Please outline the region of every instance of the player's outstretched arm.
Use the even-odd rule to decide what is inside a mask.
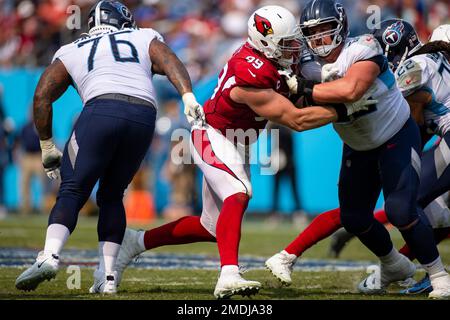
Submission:
[[[170,48],[164,43],[156,39],[151,42],[149,49],[149,53],[152,64],[152,69],[153,73],[167,76],[167,77],[177,90],[181,96],[186,93],[192,92],[192,85],[190,77],[184,65]]]
[[[150,43],[149,53],[152,64],[152,72],[158,74],[165,75],[174,86],[182,97],[184,105],[184,112],[188,121],[191,125],[196,122],[203,124],[205,121],[205,115],[203,109],[197,101],[192,91],[192,85],[190,77],[185,67],[172,50],[164,43],[156,39],[155,39]]]
[[[269,120],[286,126],[297,131],[303,131],[320,127],[332,122],[337,121],[338,115],[335,109],[330,107],[313,106],[299,109],[294,106],[288,99],[271,89],[258,89],[246,87],[234,87],[231,92],[231,97],[235,102],[246,104],[255,112],[259,115]]]
[[[40,144],[42,152],[42,162],[47,176],[51,179],[59,179],[59,170],[62,154],[56,147],[52,139],[52,105],[66,90],[71,83],[71,78],[64,65],[60,60],[56,59],[50,66],[46,68],[40,79],[34,94],[33,106],[34,122],[37,129],[40,140]]]
[[[372,85],[380,73],[380,68],[374,61],[359,61],[350,67],[347,73],[343,78],[333,81],[315,85],[313,88],[313,101],[318,104],[339,103],[351,103],[360,100]]]
[[[56,59],[51,65],[46,68],[39,81],[35,91],[33,102],[33,108],[34,122],[37,129],[40,140],[47,140],[52,138],[52,105],[67,89],[71,83],[71,78],[64,65],[60,60]]]

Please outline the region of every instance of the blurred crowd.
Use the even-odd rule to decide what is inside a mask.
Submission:
[[[249,14],[257,7],[268,4],[280,4],[298,14],[305,0],[280,0],[276,1],[256,0],[123,0],[133,12],[139,27],[152,27],[162,33],[168,43],[189,67],[192,77],[196,80],[217,71],[221,64],[237,46],[246,33],[246,24]],[[76,39],[81,33],[86,32],[85,26],[89,8],[97,1],[93,0],[0,0],[0,66],[6,67],[17,66],[44,66],[48,64],[53,54],[60,46]],[[450,10],[450,0],[341,0],[350,18],[350,29],[352,34],[358,34],[367,31],[366,22],[368,16],[366,9],[373,4],[382,8],[381,18],[402,17],[417,27],[421,37],[426,40],[431,30],[440,24],[448,22]],[[67,26],[67,18],[74,12],[70,5],[75,5],[81,8],[81,29],[70,30]]]
[[[132,11],[138,26],[154,28],[163,35],[165,40],[186,65],[194,84],[214,78],[232,53],[246,37],[248,15],[258,7],[270,4],[283,5],[298,16],[305,0],[280,0],[276,1],[256,0],[122,0]],[[85,32],[89,10],[97,0],[0,0],[0,70],[19,67],[33,68],[47,66],[59,47],[76,39]],[[133,201],[126,202],[127,210],[132,211],[140,207],[157,211],[153,198],[149,198],[149,194],[141,191],[158,189],[159,180],[167,181],[165,188],[170,191],[166,196],[169,205],[159,210],[172,219],[181,214],[199,212],[199,202],[195,192],[196,174],[194,165],[174,166],[166,157],[176,145],[169,140],[173,130],[187,125],[180,110],[176,92],[167,81],[157,77],[155,79],[160,106],[157,134],[148,157],[130,189],[136,191]],[[415,25],[422,40],[426,41],[433,29],[438,25],[449,22],[450,0],[341,0],[349,17],[351,36],[368,32],[367,20],[371,12],[366,12],[373,4],[381,8],[381,19],[400,17]],[[0,180],[2,180],[6,165],[16,159],[21,171],[21,212],[33,210],[30,198],[30,182],[33,176],[44,182],[40,161],[38,140],[31,121],[13,134],[0,104]],[[72,29],[67,26],[68,17],[77,12],[72,5],[81,9],[80,29]],[[295,196],[296,210],[302,210],[295,180],[291,182]],[[279,173],[292,178],[295,164],[287,163],[285,170]],[[0,219],[3,213],[3,184],[0,183]],[[43,182],[45,191],[58,189]],[[286,154],[295,152],[292,146],[286,146]],[[278,211],[277,199],[274,198],[273,213]],[[274,184],[278,187],[279,176]],[[12,156],[18,152],[21,156]],[[36,211],[43,210],[42,205]]]

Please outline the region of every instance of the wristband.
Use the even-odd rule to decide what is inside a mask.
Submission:
[[[336,122],[347,122],[351,120],[347,114],[347,108],[344,103],[339,103],[337,104],[331,104],[330,106],[334,108],[336,111],[338,118]]]

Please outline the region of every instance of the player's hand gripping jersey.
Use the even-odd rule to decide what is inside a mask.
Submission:
[[[364,35],[356,38],[348,38],[337,60],[333,63],[333,67],[337,69],[339,78],[343,77],[351,66],[359,61],[371,60],[377,63],[380,68],[380,74],[372,86],[363,97],[378,100],[378,103],[369,107],[367,111],[361,111],[353,115],[353,120],[349,122],[333,124],[335,129],[345,143],[355,150],[363,151],[373,149],[383,144],[400,130],[408,119],[410,114],[409,107],[396,85],[395,78],[389,67],[386,59],[379,44],[372,35]]]
[[[259,89],[271,89],[285,95],[288,95],[288,89],[284,81],[278,73],[277,69],[271,61],[267,59],[264,55],[253,49],[247,44],[245,44],[237,50],[225,66],[219,75],[218,84],[211,98],[205,103],[204,108],[207,123],[214,128],[219,130],[226,136],[226,129],[254,129],[259,130],[265,128],[267,120],[257,114],[248,106],[244,104],[234,102],[230,96],[231,90],[235,87],[247,87]]]
[[[151,69],[152,65],[149,55],[149,45],[154,38],[163,41],[162,36],[152,29],[127,29],[95,36],[83,37],[74,42],[60,48],[54,56],[53,60],[57,59],[61,60],[70,75],[77,90],[84,104],[92,98],[108,93],[119,93],[143,99],[152,103],[156,106],[156,97],[151,79],[153,75]]]
[[[414,56],[404,62],[396,71],[396,75],[397,83],[404,96],[408,96],[420,90],[429,92],[432,96],[432,101],[424,108],[424,114],[425,124],[436,134],[442,136],[450,130],[450,93],[449,89],[450,79],[450,65],[446,57],[441,53],[433,53]]]

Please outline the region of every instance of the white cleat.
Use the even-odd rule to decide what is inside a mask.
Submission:
[[[89,292],[90,293],[95,294],[93,293],[110,294],[116,294],[117,292],[117,286],[116,282],[117,276],[117,272],[114,272],[110,274],[106,274],[105,272],[98,269],[97,268],[94,272],[94,282],[93,286],[90,287]]]
[[[17,289],[22,290],[28,291],[35,290],[41,282],[55,278],[59,268],[59,257],[56,255],[42,251],[39,253],[35,263],[21,274],[16,280],[15,285]]]
[[[127,228],[122,242],[116,262],[117,280],[117,286],[119,286],[121,281],[122,275],[125,269],[130,263],[132,261],[140,254],[145,251],[139,243],[139,239],[144,231],[138,231],[131,229]]]
[[[403,255],[394,263],[389,265],[385,264],[380,264],[380,274],[374,272],[361,282],[359,284],[357,289],[360,293],[369,294],[385,294],[388,286],[392,283],[397,281],[401,281],[405,280],[414,276],[416,269],[415,264],[411,262],[408,258]]]
[[[283,285],[288,286],[292,284],[291,274],[295,263],[298,257],[294,254],[290,254],[284,250],[274,255],[265,262],[266,267]]]
[[[261,283],[256,281],[252,281],[246,280],[238,273],[237,274],[221,276],[218,281],[215,288],[214,295],[217,299],[225,299],[229,298],[234,295],[240,295],[249,297],[258,293],[261,287]]]
[[[439,273],[434,275],[430,277],[431,284],[433,288],[433,291],[429,293],[429,298],[434,299],[450,299],[450,275],[446,272],[441,272]]]

